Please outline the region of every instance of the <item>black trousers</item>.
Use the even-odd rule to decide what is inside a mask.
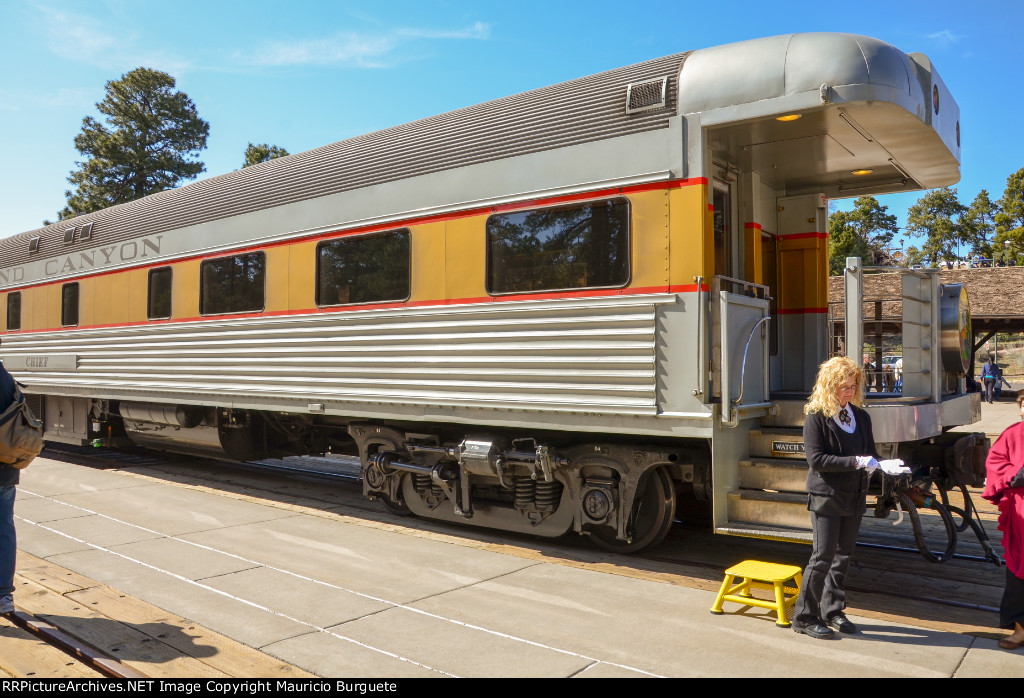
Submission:
[[[991,404],[993,401],[996,381],[992,378],[984,378],[984,392],[986,401]]]
[[[1015,624],[1021,624],[1024,628],[1024,580],[1018,579],[1007,567],[1006,572],[1006,580],[1000,608],[1000,622],[999,627],[1004,628],[1015,629]]]
[[[846,609],[845,581],[861,523],[862,513],[852,516],[822,516],[812,511],[813,551],[807,566],[804,571],[799,595],[795,606],[793,624],[802,627],[826,620]]]

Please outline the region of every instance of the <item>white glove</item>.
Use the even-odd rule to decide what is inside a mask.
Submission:
[[[865,469],[870,475],[879,466],[879,462],[872,456],[856,456],[857,463],[857,467]]]
[[[910,468],[904,466],[904,462],[900,459],[892,459],[890,460],[882,460],[878,465],[886,474],[894,476],[908,474],[912,471]]]

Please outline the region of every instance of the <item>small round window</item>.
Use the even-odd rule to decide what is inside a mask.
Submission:
[[[938,114],[939,110],[939,103],[940,101],[939,96],[939,92],[937,86],[933,86],[933,106],[935,114]]]

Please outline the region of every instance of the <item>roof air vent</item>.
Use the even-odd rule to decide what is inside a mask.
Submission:
[[[666,100],[668,76],[658,78],[638,83],[632,83],[627,86],[626,103],[626,114],[666,107]]]
[[[90,240],[92,235],[93,223],[89,222],[82,226],[79,232],[79,241],[85,241]]]
[[[32,237],[29,241],[29,253],[36,252],[39,250],[40,241],[41,237]]]
[[[65,229],[63,233],[63,241],[65,245],[73,243],[76,230],[76,226],[72,226]]]

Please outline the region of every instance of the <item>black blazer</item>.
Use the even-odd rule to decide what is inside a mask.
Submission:
[[[864,511],[869,477],[865,470],[857,468],[856,456],[873,456],[878,460],[870,418],[865,410],[851,405],[857,424],[854,434],[847,434],[830,418],[821,413],[812,413],[806,416],[803,432],[805,453],[809,467],[806,485],[809,496],[808,509],[822,515],[833,516],[848,516],[859,515]]]

